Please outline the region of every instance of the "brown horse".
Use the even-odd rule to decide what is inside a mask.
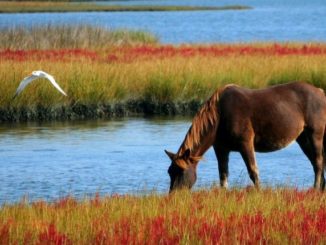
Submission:
[[[249,175],[255,186],[259,188],[259,178],[257,165],[254,152],[269,152],[279,150],[295,140],[299,145],[312,164],[315,174],[314,187],[323,190],[325,186],[324,169],[324,150],[326,139],[324,135],[326,122],[326,98],[322,90],[303,82],[294,82],[289,84],[278,85],[263,89],[252,90],[234,85],[227,85],[215,92],[212,96],[202,107],[194,118],[191,126],[184,140],[176,154],[166,151],[167,154],[172,161],[168,171],[171,179],[170,191],[184,187],[191,188],[196,180],[196,167],[205,152],[213,145],[217,159],[221,186],[227,188],[228,168],[228,159],[230,151],[236,151],[240,153],[246,165]]]

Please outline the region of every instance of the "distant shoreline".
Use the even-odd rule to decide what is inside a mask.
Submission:
[[[0,13],[27,13],[58,12],[137,12],[172,11],[212,11],[235,10],[245,10],[252,9],[252,7],[239,5],[233,5],[217,7],[215,6],[161,6],[152,5],[142,6],[132,5],[128,6],[120,5],[99,5],[94,3],[84,2],[80,3],[72,2],[27,2],[17,2],[5,1],[0,3]]]

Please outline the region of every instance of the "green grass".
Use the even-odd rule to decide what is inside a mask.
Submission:
[[[34,50],[16,51],[4,50],[0,51],[0,81],[2,89],[0,91],[0,121],[39,120],[87,118],[122,116],[128,113],[135,114],[191,114],[198,110],[198,106],[206,100],[218,88],[226,84],[233,83],[250,88],[261,88],[276,84],[299,80],[311,83],[326,90],[326,71],[325,66],[326,60],[324,45],[311,44],[312,54],[306,53],[307,48],[302,48],[297,44],[290,47],[295,50],[294,54],[286,54],[289,50],[286,45],[275,50],[274,45],[251,44],[253,45],[207,46],[196,46],[176,47],[155,45],[143,46],[112,46],[107,49],[84,50]],[[21,80],[34,70],[43,70],[53,75],[68,96],[63,96],[52,87],[47,81],[39,79],[27,87],[16,100],[11,99]],[[214,47],[218,50],[233,50],[231,54],[214,55]],[[255,49],[260,45],[263,52],[256,54]],[[210,52],[195,53],[202,48]],[[241,53],[244,49],[249,51],[245,54]]]
[[[0,13],[16,13],[51,12],[78,12],[101,11],[111,12],[122,11],[203,11],[238,10],[245,10],[251,8],[247,6],[235,5],[216,7],[187,6],[155,6],[157,5],[149,6],[151,5],[146,6],[130,5],[126,6],[122,5],[101,5],[90,2],[73,2],[75,3],[67,2],[47,2],[43,1],[37,2],[38,1],[24,2],[17,2],[5,1],[0,3]]]
[[[127,45],[154,44],[158,42],[158,38],[154,35],[145,31],[125,30],[121,29],[115,30],[111,30],[96,26],[86,25],[62,25],[58,26],[54,25],[44,25],[46,26],[20,27],[0,28],[0,49],[14,49],[19,50],[38,49],[104,49],[112,47],[112,45]]]

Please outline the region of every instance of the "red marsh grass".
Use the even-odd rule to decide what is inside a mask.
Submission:
[[[87,58],[101,62],[130,62],[144,60],[148,60],[167,59],[177,57],[190,58],[199,56],[206,57],[214,57],[247,56],[321,56],[326,55],[326,45],[317,43],[313,44],[280,44],[276,43],[272,44],[239,44],[227,45],[223,44],[203,45],[179,45],[181,46],[147,44],[139,45],[135,42],[134,45],[112,45],[115,43],[107,41],[107,46],[103,45],[93,46],[93,49],[85,48],[91,46],[89,40],[83,44],[74,43],[76,48],[72,48],[68,44],[68,48],[40,49],[33,48],[23,49],[12,48],[8,45],[2,44],[3,49],[0,52],[0,58],[7,60],[15,60],[19,61],[38,60],[43,59],[55,61],[80,58]],[[8,43],[4,39],[3,43]],[[64,45],[58,45],[60,48]],[[118,42],[123,43],[120,39]]]
[[[90,199],[78,200],[68,197],[49,203],[40,200],[32,203],[22,203],[3,205],[0,209],[0,244],[326,244],[326,202],[324,193],[311,190],[279,189],[265,189],[258,191],[254,189],[232,189],[227,191],[216,188],[211,189],[192,192],[178,192],[171,196],[154,194],[145,196],[117,195],[102,197],[96,196]]]

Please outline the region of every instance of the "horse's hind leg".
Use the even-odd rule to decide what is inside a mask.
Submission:
[[[321,190],[325,190],[326,182],[324,174],[325,170],[326,162],[326,158],[325,149],[324,151],[325,147],[323,147],[323,169],[321,175],[322,176],[321,179]]]
[[[324,130],[323,145],[323,164],[322,179],[323,183],[322,181],[322,187],[321,185],[322,190],[325,190],[326,182],[325,177],[324,179],[324,174],[326,167],[326,151],[325,153],[326,149],[326,135]]]
[[[326,147],[325,149],[326,145],[326,132],[324,129],[323,145],[323,163],[322,178],[321,189],[324,190],[325,190],[326,182],[324,175],[324,174],[326,167]]]
[[[323,147],[323,141],[324,131],[322,130],[319,131],[317,130],[314,131],[305,129],[302,133],[297,139],[297,141],[303,151],[310,161],[313,167],[315,175],[314,187],[318,189],[323,189],[325,185],[324,170]]]
[[[316,132],[312,135],[312,139],[314,148],[315,156],[316,167],[315,174],[315,184],[314,186],[319,189],[324,189],[325,184],[324,171],[324,166],[323,147],[323,141],[324,131],[323,129],[321,133]]]
[[[214,146],[214,150],[218,161],[218,165],[220,181],[220,186],[226,188],[228,187],[228,176],[229,174],[228,170],[229,154],[230,151],[223,149],[220,148],[215,145]]]

